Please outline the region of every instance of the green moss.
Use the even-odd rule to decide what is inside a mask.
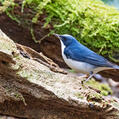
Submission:
[[[68,72],[75,73],[75,70],[71,69],[67,71],[70,71]]]
[[[15,5],[14,4],[13,0],[0,0],[0,4],[1,2],[2,6],[0,6],[0,13],[1,13],[7,10],[9,6]]]
[[[36,23],[37,22],[39,17],[44,12],[44,10],[47,15],[45,19],[44,27],[47,27],[47,25],[52,24],[54,27],[54,32],[61,34],[65,34],[65,33],[73,35],[75,37],[82,43],[98,53],[110,58],[112,60],[116,62],[118,62],[119,60],[115,60],[114,57],[117,53],[119,53],[119,26],[119,12],[116,8],[105,5],[102,1],[98,0],[23,0],[21,8],[21,11],[24,12],[24,7],[28,7],[29,6],[35,12],[35,16],[30,20],[34,23]]]
[[[81,99],[84,99],[84,95],[81,93],[77,93],[76,96],[77,97]]]
[[[90,93],[87,97],[88,102],[89,101],[98,102],[102,102],[103,99],[101,95],[97,93],[93,94],[94,93]]]
[[[106,84],[100,83],[94,80],[89,80],[87,83],[88,85],[96,89],[101,91],[101,95],[106,96],[112,94],[112,91],[108,84]]]
[[[119,13],[115,8],[104,5],[104,3],[99,0],[43,0],[39,1],[35,0],[31,0],[29,3],[29,0],[24,0],[26,5],[26,3],[31,4],[35,3],[36,7],[35,5],[36,14],[34,18],[33,17],[33,21],[37,22],[37,20],[38,16],[42,13],[41,11],[45,10],[47,14],[46,20],[46,24],[45,22],[44,27],[48,25],[50,23],[54,25],[55,32],[62,34],[69,33],[67,34],[71,34],[76,37],[79,41],[97,51],[97,52],[103,54],[101,55],[113,56],[113,52],[117,51],[119,47],[119,33],[118,35],[119,29],[118,30],[119,24]]]
[[[80,92],[74,95],[77,95],[75,96],[81,99],[83,99],[87,97],[88,102],[89,101],[100,102],[104,99],[102,99],[102,95],[98,93],[95,93],[91,92],[90,94],[90,92],[86,94],[84,92]]]

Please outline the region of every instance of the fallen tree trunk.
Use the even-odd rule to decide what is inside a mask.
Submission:
[[[83,85],[80,80],[76,77],[71,76],[59,73],[52,72],[49,68],[37,62],[32,59],[24,58],[19,52],[14,42],[7,37],[1,30],[0,33],[0,113],[3,114],[10,115],[18,117],[40,119],[71,119],[75,118],[76,119],[81,119],[85,118],[90,119],[110,119],[113,117],[114,119],[118,119],[119,117],[119,102],[115,99],[113,97],[109,98],[104,97],[94,90],[90,88],[86,85]]]

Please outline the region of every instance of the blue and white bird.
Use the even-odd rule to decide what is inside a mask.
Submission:
[[[77,41],[73,36],[65,34],[66,35],[62,35],[54,34],[56,36],[60,39],[61,45],[62,56],[66,64],[72,69],[79,72],[91,75],[86,79],[86,81],[93,77],[94,75],[95,74],[103,70],[114,69],[118,69],[119,71],[119,66],[108,61],[108,60],[92,51],[93,50],[88,49],[88,48]]]

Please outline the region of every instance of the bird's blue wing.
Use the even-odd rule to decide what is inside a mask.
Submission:
[[[64,53],[66,56],[66,57],[74,60],[88,63],[99,67],[113,67],[113,64],[108,61],[108,60],[92,51],[86,47],[82,45],[80,46],[78,46],[68,47],[64,49]]]

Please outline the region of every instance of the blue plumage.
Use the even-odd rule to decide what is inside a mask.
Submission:
[[[57,37],[59,37],[61,43],[62,53],[63,58],[66,64],[73,69],[78,70],[80,72],[88,73],[87,72],[90,74],[91,72],[92,74],[88,79],[90,78],[96,73],[103,70],[110,69],[119,69],[119,66],[112,63],[108,61],[108,60],[101,56],[97,54],[80,43],[72,36],[70,35],[60,35],[56,34]]]
[[[108,61],[108,60],[92,51],[86,47],[79,43],[77,43],[73,42],[73,43],[64,49],[64,53],[66,56],[66,57],[74,60],[79,61],[85,62],[96,66],[99,67],[113,67],[113,64]]]

